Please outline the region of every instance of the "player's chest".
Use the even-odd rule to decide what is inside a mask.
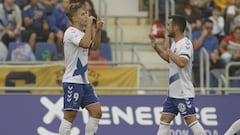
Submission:
[[[171,51],[175,54],[179,54],[180,50],[180,48],[175,45],[172,45],[171,47]]]

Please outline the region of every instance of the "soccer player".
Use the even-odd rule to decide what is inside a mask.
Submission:
[[[103,26],[103,21],[97,19],[96,25],[93,25],[93,20],[97,18],[89,15],[85,8],[85,6],[79,3],[74,3],[69,5],[66,14],[72,24],[65,32],[63,41],[65,58],[66,67],[62,82],[63,82],[64,96],[64,116],[60,125],[59,130],[59,135],[70,135],[71,129],[72,124],[77,115],[79,108],[84,108],[88,111],[90,116],[85,128],[85,135],[94,135],[98,128],[98,124],[102,114],[101,109],[101,105],[97,96],[95,95],[93,87],[89,84],[88,77],[88,54],[89,48],[98,49],[100,42],[101,34],[101,30]]]
[[[235,121],[225,133],[224,135],[235,135],[240,132],[240,119],[239,119]]]
[[[186,27],[186,21],[184,17],[178,16],[169,16],[167,24],[168,38],[166,35],[163,49],[158,46],[155,37],[151,35],[150,36],[152,46],[159,56],[163,59],[169,63],[169,85],[168,96],[165,101],[163,105],[163,111],[160,119],[160,123],[157,135],[169,135],[170,129],[170,123],[179,112],[184,119],[187,125],[193,131],[194,135],[205,135],[205,132],[202,126],[198,121],[196,115],[194,102],[193,102],[195,94],[193,85],[191,81],[192,64],[193,56],[193,46],[191,42],[188,38],[184,37],[184,31]],[[172,38],[174,40],[171,46],[169,48],[168,37]]]

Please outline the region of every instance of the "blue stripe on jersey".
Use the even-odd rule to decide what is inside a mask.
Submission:
[[[87,72],[88,65],[87,64],[83,67],[81,62],[79,58],[78,57],[77,66],[77,70],[76,68],[73,74],[73,76],[81,75],[83,82],[86,83],[87,82],[85,74],[86,70]]]
[[[179,54],[185,56],[187,56],[190,60],[190,56],[187,54]]]
[[[180,78],[178,73],[177,73],[173,75],[169,78],[169,84],[173,83],[174,82]]]

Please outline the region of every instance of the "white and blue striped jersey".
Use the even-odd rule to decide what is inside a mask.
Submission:
[[[193,51],[193,47],[192,43],[188,38],[184,37],[184,38],[176,42],[173,42],[171,46],[171,50],[174,54],[184,58],[188,60],[188,64],[185,67],[181,68],[170,59],[169,62],[169,87],[168,96],[174,98],[187,98],[194,97],[195,94],[193,85],[191,79],[192,71]]]
[[[81,84],[89,84],[88,77],[88,63],[87,65],[88,59],[88,49],[82,48],[83,47],[79,47],[79,44],[84,35],[84,32],[83,32],[78,29],[73,27],[70,27],[65,31],[64,36],[63,43],[64,47],[64,51],[65,61],[66,67],[62,82],[74,83]]]

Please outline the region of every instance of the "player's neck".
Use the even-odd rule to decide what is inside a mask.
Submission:
[[[74,27],[80,30],[80,31],[84,31],[84,27],[80,25],[76,24],[73,24],[73,28]]]
[[[180,33],[179,33],[175,35],[174,40],[176,42],[184,38],[184,34]]]

